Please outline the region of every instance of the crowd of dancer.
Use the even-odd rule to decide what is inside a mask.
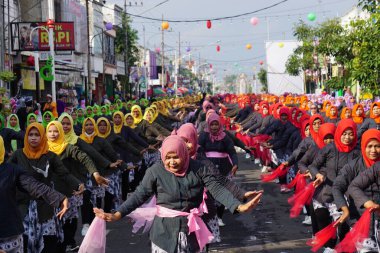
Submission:
[[[144,100],[124,102],[118,99],[114,103],[53,112],[45,104],[43,115],[14,113],[0,120],[0,200],[7,208],[0,209],[0,252],[65,252],[78,250],[75,234],[81,217],[81,233],[84,237],[95,216],[108,221],[116,221],[127,215],[136,222],[135,230],[151,217],[150,237],[152,244],[152,252],[206,252],[210,243],[221,241],[219,226],[225,226],[222,215],[226,209],[233,213],[242,213],[252,210],[260,202],[263,192],[243,189],[234,183],[233,178],[238,170],[237,148],[246,153],[246,158],[262,166],[263,180],[268,181],[278,178],[282,193],[296,191],[292,202],[297,210],[304,206],[307,217],[303,223],[312,225],[314,239],[309,244],[323,246],[326,252],[347,248],[345,238],[354,243],[355,251],[378,252],[377,234],[378,228],[376,212],[380,210],[378,185],[380,168],[376,162],[380,160],[380,102],[357,104],[351,97],[301,96],[289,94],[280,97],[267,94],[222,95],[208,96],[200,94],[152,101]],[[365,208],[372,213],[371,232],[365,236],[353,232]],[[319,232],[331,227],[332,234],[321,243]],[[154,207],[149,215],[137,215],[147,203]]]

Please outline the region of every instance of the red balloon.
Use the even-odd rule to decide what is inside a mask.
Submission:
[[[34,66],[35,65],[35,61],[34,56],[30,55],[30,57],[29,55],[26,62],[28,66]]]
[[[264,63],[262,60],[258,63],[261,65],[265,64]]]
[[[213,65],[211,63],[210,65],[210,69],[212,69]]]
[[[210,28],[211,30],[212,24],[211,20],[207,20],[207,21],[206,25],[209,30]]]
[[[217,52],[220,52],[220,46],[218,44],[216,47]]]

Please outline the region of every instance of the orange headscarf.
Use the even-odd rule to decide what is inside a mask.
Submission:
[[[47,153],[48,153],[49,149],[45,132],[45,129],[42,124],[36,122],[29,125],[26,130],[24,141],[24,145],[23,152],[28,159],[38,159],[43,155]],[[28,141],[28,136],[30,132],[34,127],[39,133],[41,138],[40,141],[40,145],[39,145],[35,148],[31,147],[31,146]]]
[[[327,105],[331,106],[331,102],[327,100],[326,99],[323,103],[322,110],[320,111],[325,112],[327,113],[326,109]]]
[[[353,107],[352,112],[352,118],[356,124],[360,124],[363,123],[365,116],[364,108],[363,105],[359,104],[355,104]],[[359,117],[356,113],[359,107],[360,108],[362,109],[362,113]]]
[[[380,157],[376,160],[372,160],[370,159],[365,155],[365,151],[366,147],[370,141],[370,140],[375,139],[380,142],[380,131],[376,129],[369,129],[363,133],[361,143],[361,150],[363,157],[364,160],[367,167],[368,168],[370,167],[377,162],[380,161]]]
[[[375,106],[380,107],[380,102],[375,102],[373,103],[372,103],[370,111],[370,118],[374,119],[376,123],[378,123],[379,125],[380,121],[380,114],[379,116],[375,116],[373,113],[373,107]]]
[[[326,113],[326,117],[331,118],[329,119],[334,119],[338,118],[338,111],[336,106],[331,106],[327,109]],[[331,115],[331,109],[334,108],[335,108],[335,113],[336,111],[335,115]]]
[[[340,117],[342,119],[347,119],[347,117],[345,115],[347,111],[351,111],[351,109],[347,107],[344,107],[342,110]],[[350,119],[352,116],[352,114],[351,112],[350,115],[351,117],[349,117]]]
[[[94,140],[95,136],[99,135],[98,134],[98,131],[97,126],[94,119],[92,118],[86,118],[83,122],[82,129],[82,133],[79,137],[87,143],[92,144]],[[90,135],[87,134],[85,130],[85,125],[88,120],[89,120],[93,123],[94,127],[94,132]]]

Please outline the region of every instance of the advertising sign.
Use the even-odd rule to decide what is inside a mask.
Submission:
[[[50,51],[49,42],[49,35],[47,31],[41,27],[48,29],[46,22],[19,22],[15,23],[11,23],[12,43],[12,51]],[[75,51],[75,39],[74,22],[55,22],[54,25],[54,51]]]

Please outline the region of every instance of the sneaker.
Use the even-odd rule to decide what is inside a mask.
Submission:
[[[225,224],[222,219],[218,218],[218,225],[221,227],[225,226]]]
[[[359,253],[376,252],[378,251],[376,242],[369,238],[367,238],[361,243],[357,243],[356,247]]]
[[[280,190],[281,193],[287,193],[291,191],[291,190],[286,187],[285,185],[281,185]]]
[[[78,250],[79,248],[79,246],[75,244],[71,245],[67,245],[66,248],[66,252],[73,252]]]
[[[263,166],[261,172],[263,173],[267,173],[268,171],[268,167],[267,166]]]
[[[81,231],[81,235],[84,236],[85,236],[89,228],[89,224],[83,224],[82,230]]]
[[[334,249],[328,247],[324,248],[324,249],[323,253],[335,253],[336,251]]]
[[[302,223],[302,224],[307,225],[311,225],[312,224],[311,219],[311,217],[309,216],[305,216],[305,218],[303,222]]]
[[[250,159],[250,157],[251,157],[249,153],[246,153],[245,157],[246,159]]]

